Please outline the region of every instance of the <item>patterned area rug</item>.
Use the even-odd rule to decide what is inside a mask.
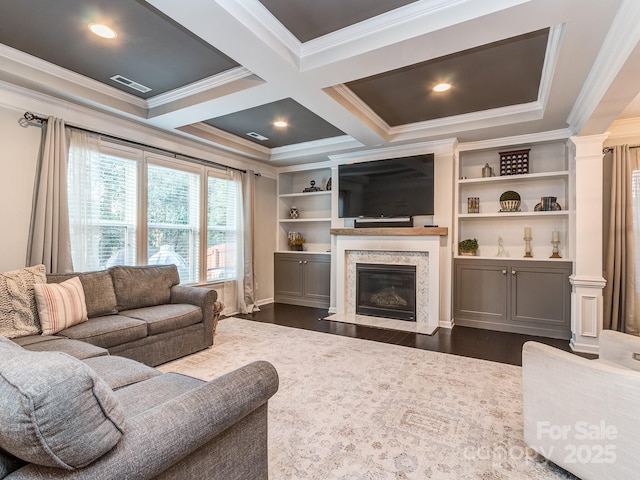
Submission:
[[[512,479],[575,479],[571,475],[535,455],[522,441],[523,428],[520,367],[334,335],[230,318],[219,321],[213,348],[161,366],[163,371],[176,371],[208,380],[259,358],[271,362],[280,374],[280,389],[269,403],[269,457],[271,479],[356,480],[417,479],[493,480]]]

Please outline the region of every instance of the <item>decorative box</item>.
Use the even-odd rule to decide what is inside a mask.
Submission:
[[[513,151],[499,152],[500,160],[500,175],[510,175],[525,174],[529,173],[529,155],[530,149],[523,149]]]

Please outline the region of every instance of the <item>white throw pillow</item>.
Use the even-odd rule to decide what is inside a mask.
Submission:
[[[0,335],[10,338],[32,335],[40,333],[34,290],[34,284],[46,282],[45,268],[44,264],[7,272],[0,273]]]
[[[84,322],[88,320],[86,302],[83,287],[79,277],[74,277],[64,282],[55,284],[49,284],[43,283],[34,285],[37,308],[43,335],[52,335],[71,326]]]

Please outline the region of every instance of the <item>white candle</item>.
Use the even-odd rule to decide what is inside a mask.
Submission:
[[[524,229],[524,237],[526,238],[530,238],[531,236],[531,228],[530,226],[526,226]]]
[[[559,242],[559,231],[557,230],[553,230],[552,233],[552,241],[557,242]]]

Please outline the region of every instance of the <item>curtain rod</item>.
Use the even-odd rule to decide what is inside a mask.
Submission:
[[[610,153],[614,150],[614,147],[604,147],[603,150],[603,154]],[[631,149],[640,148],[640,145],[629,145],[630,150]]]
[[[247,170],[229,166],[216,162],[168,150],[139,142],[127,140],[97,131],[84,128],[72,125],[65,124],[65,126],[81,131],[96,134],[102,137],[131,145],[154,150],[172,155],[175,158],[181,157],[209,165],[214,165],[222,168],[229,169],[245,173],[247,172]],[[23,116],[27,122],[36,122],[42,124],[46,123],[48,119],[30,112],[25,112]],[[261,173],[255,173],[255,176],[261,176]]]

